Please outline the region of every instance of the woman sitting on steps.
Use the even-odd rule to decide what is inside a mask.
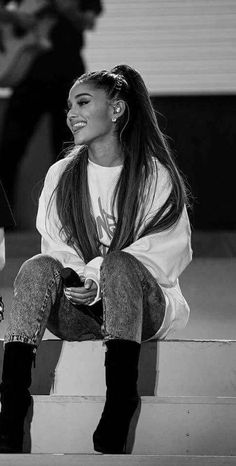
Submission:
[[[47,173],[39,203],[37,227],[42,237],[42,253],[26,261],[19,271],[14,284],[14,297],[5,338],[5,349],[1,389],[0,452],[22,452],[24,419],[29,405],[32,361],[46,328],[62,339],[72,341],[103,339],[106,346],[105,367],[107,389],[104,410],[93,436],[94,450],[104,453],[124,453],[130,421],[139,401],[137,389],[138,365],[141,342],[152,338],[164,338],[168,332],[186,326],[189,314],[189,309],[178,284],[178,277],[191,260],[190,229],[186,207],[187,199],[184,183],[172,158],[165,138],[159,128],[146,87],[139,73],[128,65],[119,65],[108,71],[90,72],[79,77],[69,92],[67,123],[74,136],[74,146],[68,156],[52,165]],[[83,280],[80,286],[64,287],[60,273],[64,267],[71,267]]]

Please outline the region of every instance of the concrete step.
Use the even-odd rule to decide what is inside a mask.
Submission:
[[[160,396],[189,395],[228,396],[235,396],[236,392],[235,363],[236,340],[198,340],[167,340],[157,343],[159,351],[159,358],[157,363],[158,373],[158,377],[156,383],[156,394]]]
[[[1,455],[1,466],[12,466],[13,464],[16,466],[114,466],[190,466],[231,466],[236,465],[236,457],[224,456],[226,457],[206,456],[187,456],[153,455],[95,455],[51,454],[33,454],[29,455],[25,454],[18,455]]]
[[[140,361],[139,393],[142,397],[141,404],[134,416],[130,431],[128,446],[132,454],[175,455],[236,455],[235,432],[236,428],[235,365],[235,349],[236,341],[208,340],[187,341],[173,340],[160,341],[151,341],[143,344]],[[36,360],[36,367],[33,371],[33,381],[31,391],[34,395],[32,408],[29,412],[25,440],[25,451],[36,453],[93,453],[92,434],[99,420],[104,404],[105,387],[104,376],[104,356],[105,348],[101,341],[71,342],[63,342],[59,340],[44,340],[40,346]],[[1,360],[3,355],[3,349],[1,344]]]
[[[159,342],[152,341],[142,344],[139,368],[139,393],[143,396],[153,395],[168,396],[235,396],[236,390],[235,365],[236,340],[167,340]],[[105,381],[104,366],[105,348],[101,341],[69,342],[63,342],[59,340],[44,340],[39,347],[36,360],[36,368],[32,370],[33,376],[31,390],[32,394],[48,394],[88,396],[105,396]],[[0,341],[0,372],[2,367],[3,349],[3,342]]]
[[[236,340],[187,340],[183,341],[167,340],[159,342],[153,341],[142,344],[139,368],[139,393],[143,396],[153,395],[164,396],[235,396],[236,390],[235,367]],[[99,396],[105,395],[105,381],[104,366],[105,348],[101,341],[71,342],[63,342],[59,340],[44,340],[39,348],[36,361],[36,367],[33,372],[32,394],[47,394],[52,393],[60,395]],[[2,343],[0,349],[0,366],[2,357]]]
[[[236,398],[230,397],[152,397],[142,397],[141,402],[132,420],[128,440],[128,452],[137,455],[195,455],[236,456],[236,448],[235,436],[236,428]],[[92,434],[99,420],[105,401],[105,397],[76,397],[51,395],[49,396],[33,396],[33,405],[27,416],[25,442],[25,452],[40,453],[88,453],[94,453],[92,441]]]
[[[142,344],[139,368],[139,390],[141,395],[176,396],[190,395],[227,396],[236,396],[235,362],[236,341],[188,340],[184,341],[176,340],[150,341]],[[55,372],[53,393],[57,394],[80,395],[105,395],[104,361],[105,349],[101,341],[89,342],[64,342]]]

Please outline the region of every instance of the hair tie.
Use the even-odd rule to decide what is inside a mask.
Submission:
[[[123,79],[121,75],[116,75],[116,83],[115,88],[118,93],[121,89],[123,84]]]
[[[123,86],[127,87],[128,89],[128,84],[126,80],[123,75],[119,74],[115,75],[115,90],[116,92],[120,92]]]

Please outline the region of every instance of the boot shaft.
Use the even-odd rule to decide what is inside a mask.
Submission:
[[[2,382],[0,387],[1,397],[1,403],[2,407],[1,412],[4,417],[11,419],[24,418],[31,400],[29,389],[31,382],[31,369],[34,356],[35,347],[24,343],[12,342],[5,345],[4,353],[2,377]]]
[[[12,453],[21,452],[22,448],[24,431],[24,421],[31,399],[31,397],[28,389],[31,383],[31,369],[34,358],[35,347],[24,343],[13,342],[5,344],[4,358],[3,363],[2,382],[0,387],[1,397],[0,430],[0,453]]]
[[[29,388],[31,384],[31,373],[32,365],[35,355],[36,348],[34,346],[24,343],[16,342],[5,343],[2,375],[2,384],[8,386],[12,386],[16,389],[21,389]]]
[[[132,398],[137,396],[138,367],[141,345],[132,341],[115,339],[107,342],[107,351],[105,357],[105,372],[107,391],[107,396],[124,397]]]
[[[138,366],[140,350],[140,344],[132,341],[115,339],[107,342],[107,350],[105,358],[105,368],[107,389],[105,406],[99,423],[93,435],[94,446],[95,450],[103,453],[120,454],[124,453],[130,422],[139,402],[137,387],[138,373]]]

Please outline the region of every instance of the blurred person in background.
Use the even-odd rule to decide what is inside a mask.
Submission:
[[[84,31],[94,29],[98,15],[102,12],[101,0],[49,0],[35,1],[20,0],[12,1],[0,0],[0,87],[10,87],[13,91],[8,103],[4,118],[0,143],[1,178],[10,203],[14,211],[14,195],[19,165],[39,121],[43,114],[49,113],[51,118],[52,144],[54,161],[61,155],[64,143],[70,141],[70,134],[65,124],[65,104],[69,90],[75,78],[85,71],[85,65],[81,53],[84,43]]]
[[[9,205],[7,198],[2,185],[1,180],[0,183],[0,271],[4,268],[5,264],[5,228],[9,227],[14,225],[14,221],[10,206]],[[3,318],[3,313],[4,307],[1,294],[1,285],[0,288],[0,322]],[[1,279],[0,282],[1,284]]]

